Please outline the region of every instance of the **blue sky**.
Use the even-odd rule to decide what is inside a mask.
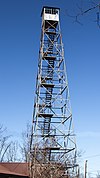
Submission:
[[[100,30],[94,21],[96,20],[96,12],[91,13],[87,14],[80,18],[80,22],[84,25],[80,25],[74,22],[74,18],[67,17],[67,12],[72,15],[77,14],[78,10],[77,5],[78,0],[69,0],[65,1],[51,0],[4,0],[0,2],[0,87],[0,123],[8,128],[9,133],[13,134],[14,137],[19,139],[21,133],[25,128],[27,121],[31,122],[32,118],[34,95],[36,78],[38,54],[40,42],[41,24],[41,10],[44,5],[59,7],[61,8],[60,14],[61,28],[65,52],[65,57],[67,68],[69,86],[70,92],[73,117],[74,124],[78,149],[85,151],[82,158],[82,167],[84,164],[85,159],[88,159],[88,168],[90,172],[95,174],[95,171],[99,170],[100,146],[100,93],[99,95],[100,89],[100,43]],[[89,7],[90,1],[84,0],[83,6],[85,10]]]

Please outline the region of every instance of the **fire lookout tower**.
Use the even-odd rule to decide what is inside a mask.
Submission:
[[[41,17],[42,15],[42,28],[40,46],[38,64],[38,69],[36,85],[36,89],[34,105],[33,116],[33,127],[31,141],[31,178],[46,177],[47,178],[75,177],[76,169],[75,170],[76,164],[76,149],[75,136],[72,127],[72,114],[71,110],[69,93],[68,82],[66,73],[66,69],[64,57],[64,52],[61,34],[59,17],[60,9],[52,7],[48,7],[44,6],[42,10]]]

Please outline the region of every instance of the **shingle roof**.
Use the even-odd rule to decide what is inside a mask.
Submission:
[[[28,163],[22,163],[16,162],[18,163],[0,163],[0,174],[4,174],[15,175],[24,176],[28,177],[29,176],[28,167]]]

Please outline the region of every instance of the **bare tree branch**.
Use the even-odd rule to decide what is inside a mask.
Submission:
[[[7,145],[1,157],[1,162],[3,162],[4,158],[5,155],[7,151],[11,144],[11,143]]]
[[[7,135],[7,129],[2,126],[4,125],[0,125],[0,160],[1,162],[4,161],[6,153],[7,153],[7,151],[11,144],[11,143],[10,139],[9,141],[10,135]]]
[[[30,143],[31,129],[31,125],[29,123],[26,125],[26,129],[23,133],[22,131],[22,144],[20,144],[20,148],[22,156],[22,160],[26,162],[30,161],[29,160],[28,158],[30,150]]]
[[[96,4],[95,2],[91,1],[91,7],[86,9],[87,10],[83,10],[83,7],[80,7],[79,4],[76,4],[77,8],[79,11],[76,15],[69,15],[68,11],[66,9],[66,12],[67,16],[68,16],[74,19],[74,22],[76,22],[80,24],[81,26],[82,24],[79,19],[82,15],[83,16],[88,13],[91,13],[95,10],[97,10],[96,14],[96,18],[95,22],[96,22],[99,28],[100,28],[100,2]],[[93,3],[93,7],[92,5]]]

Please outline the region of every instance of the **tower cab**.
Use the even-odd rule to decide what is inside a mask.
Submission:
[[[59,13],[60,9],[59,8],[51,7],[44,6],[42,10],[41,17],[42,15],[42,22],[47,21],[54,21],[58,22],[59,20]]]

